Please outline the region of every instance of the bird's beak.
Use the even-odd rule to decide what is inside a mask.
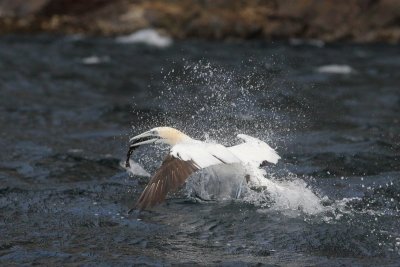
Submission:
[[[152,131],[148,131],[138,135],[131,138],[130,139],[130,144],[129,149],[127,153],[127,157],[125,165],[126,167],[130,167],[129,160],[130,157],[135,149],[142,145],[147,144],[154,143],[161,138],[157,135],[155,135]]]
[[[159,136],[155,135],[150,131],[148,131],[133,137],[131,138],[130,139],[130,146],[137,147],[141,145],[146,144],[153,143],[159,139]]]

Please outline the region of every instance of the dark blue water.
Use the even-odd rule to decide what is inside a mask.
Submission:
[[[293,46],[283,43],[209,43],[197,41],[178,42],[164,49],[134,44],[118,44],[112,39],[71,38],[42,36],[0,37],[0,264],[5,265],[142,265],[157,266],[178,264],[182,265],[249,266],[257,265],[310,266],[398,266],[400,262],[400,51],[398,46],[380,45],[328,45],[321,48],[309,46]],[[265,206],[247,202],[233,201],[198,203],[185,197],[184,193],[173,196],[167,203],[149,212],[126,214],[129,205],[134,203],[149,178],[136,176],[131,177],[119,166],[125,155],[129,136],[161,124],[176,127],[199,139],[209,138],[227,145],[232,144],[236,133],[245,133],[259,137],[275,147],[282,158],[278,165],[267,169],[279,183],[305,181],[307,190],[316,196],[318,201],[303,200],[288,207],[276,201]],[[167,151],[164,146],[138,150],[133,158],[152,174]],[[308,212],[307,206],[322,208],[319,212]],[[296,194],[302,195],[304,187],[299,186]],[[331,66],[327,73],[321,66]]]

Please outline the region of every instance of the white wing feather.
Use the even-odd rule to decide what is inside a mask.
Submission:
[[[244,143],[234,146],[228,148],[219,144],[210,144],[195,140],[192,142],[181,143],[172,147],[170,153],[171,155],[184,161],[193,161],[198,168],[204,168],[215,165],[222,164],[242,163],[249,164],[249,163],[259,165],[266,161],[276,164],[280,157],[271,147],[264,142],[256,138],[243,134],[239,134],[238,137],[245,141]]]
[[[276,164],[280,158],[280,157],[275,150],[271,148],[268,144],[256,138],[244,134],[240,134],[236,136],[245,141],[244,143],[227,148],[237,157],[244,163],[249,163],[259,165],[266,161]]]
[[[210,166],[225,163],[225,164],[238,163],[242,161],[227,148],[222,145],[218,144],[210,144],[198,141],[194,142],[186,143],[181,143],[176,145],[171,148],[170,154],[175,157],[185,161],[192,161],[200,168],[205,168]]]

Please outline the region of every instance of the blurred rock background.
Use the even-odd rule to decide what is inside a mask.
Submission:
[[[154,28],[164,32],[178,39],[192,38],[211,39],[288,39],[292,38],[317,39],[329,42],[334,41],[377,42],[400,43],[400,0],[235,0],[113,0],[0,0],[0,34],[44,32],[67,34],[82,34],[111,36],[131,33],[144,28]]]

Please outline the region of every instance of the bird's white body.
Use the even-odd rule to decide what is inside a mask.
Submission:
[[[161,202],[164,198],[169,190],[173,190],[184,183],[189,176],[198,170],[203,170],[198,174],[194,174],[192,178],[188,181],[187,185],[192,193],[197,196],[204,199],[214,199],[237,198],[241,196],[242,191],[254,187],[260,188],[269,186],[268,180],[263,177],[265,170],[258,168],[268,162],[276,164],[280,157],[271,147],[264,142],[256,138],[241,133],[237,136],[245,142],[231,147],[226,147],[220,144],[208,143],[193,139],[177,130],[169,127],[159,127],[132,138],[132,149],[142,144],[162,142],[171,145],[170,153],[160,168],[150,181],[139,200],[138,203],[139,208],[145,208],[153,206]],[[127,156],[131,155],[131,150]]]
[[[247,173],[244,167],[241,163],[233,163],[235,164],[223,165],[214,165],[193,174],[186,182],[186,193],[191,197],[198,198],[202,200],[221,200],[238,199],[244,196],[248,189],[248,185],[245,178]]]

